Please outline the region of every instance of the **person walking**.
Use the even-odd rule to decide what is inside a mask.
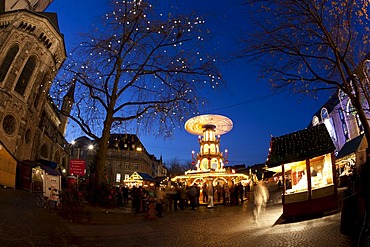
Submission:
[[[258,222],[258,218],[260,214],[262,206],[263,207],[265,207],[266,204],[269,196],[269,194],[268,190],[264,184],[263,181],[258,181],[256,185],[254,187],[254,207],[255,205],[253,212],[255,222]]]

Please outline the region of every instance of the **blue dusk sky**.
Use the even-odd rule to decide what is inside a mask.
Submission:
[[[259,79],[257,66],[244,60],[232,59],[242,47],[240,40],[243,36],[245,30],[248,26],[246,6],[241,5],[239,0],[206,0],[200,1],[194,0],[171,1],[172,5],[179,4],[178,9],[190,7],[203,17],[211,32],[210,50],[218,56],[218,62],[225,84],[222,89],[209,94],[208,105],[201,110],[201,114],[214,114],[223,115],[233,120],[233,129],[221,137],[221,150],[229,149],[229,165],[245,164],[247,166],[266,162],[271,136],[279,136],[306,128],[314,115],[328,99],[330,95],[323,95],[317,99],[307,96],[294,94],[289,91],[278,93],[274,92],[266,80]],[[92,23],[100,21],[107,9],[107,0],[54,0],[46,11],[57,13],[61,32],[65,38],[67,54],[78,44],[79,36],[81,32],[90,30]],[[165,139],[148,134],[142,135],[137,133],[148,152],[158,157],[162,156],[164,161],[169,164],[174,158],[182,162],[191,162],[191,151],[199,152],[199,146],[196,136],[187,132],[182,124],[181,128],[175,130],[171,139]],[[67,133],[66,140],[71,141],[78,136]]]

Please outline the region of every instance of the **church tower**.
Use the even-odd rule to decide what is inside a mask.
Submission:
[[[56,107],[48,96],[52,81],[66,58],[66,54],[63,36],[60,32],[56,14],[42,11],[50,4],[51,0],[0,0],[0,133],[0,143],[19,161],[28,159],[33,160],[43,159],[53,161],[59,164],[68,163],[68,153],[66,149],[66,141],[61,130],[62,121]]]
[[[75,79],[73,79],[71,85],[71,86],[67,93],[63,98],[63,100],[60,112],[62,112],[61,113],[60,120],[61,118],[60,130],[63,135],[65,135],[66,129],[68,122],[68,117],[71,112],[74,101],[75,83]]]

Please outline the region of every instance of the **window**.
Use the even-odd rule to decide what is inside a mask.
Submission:
[[[322,108],[321,113],[321,119],[324,120],[329,118],[329,114],[326,108]]]
[[[25,138],[25,143],[28,144],[30,143],[31,139],[31,130],[29,129],[27,129],[25,133],[24,140]]]
[[[362,123],[360,119],[359,114],[356,113],[356,118],[358,127],[361,134],[364,133],[364,129]]]
[[[45,144],[43,145],[42,145],[40,153],[41,157],[48,159],[48,155],[49,151],[47,150],[49,150],[47,145]]]
[[[16,127],[16,120],[14,116],[9,114],[4,117],[2,125],[3,125],[3,129],[7,135],[13,135],[15,133]]]
[[[138,170],[138,164],[136,164],[138,163],[134,164],[134,169],[137,170]]]
[[[54,160],[56,163],[60,163],[60,152],[58,151],[56,151],[54,156]]]
[[[23,96],[28,85],[30,79],[34,70],[36,64],[36,60],[34,56],[33,56],[29,58],[24,67],[15,87],[15,91],[22,95]]]
[[[340,108],[338,109],[339,115],[341,122],[343,133],[345,137],[345,140],[348,141],[349,139],[348,130],[344,115],[343,110]]]
[[[116,173],[116,182],[119,182],[117,183],[121,182],[121,173]]]
[[[37,108],[40,100],[40,98],[42,94],[45,89],[46,85],[46,82],[45,77],[46,79],[45,73],[39,73],[38,77],[37,78],[38,82],[40,82],[40,86],[36,93],[36,95],[34,101],[34,107]]]
[[[341,90],[339,90],[338,95],[338,99],[339,97],[340,101],[342,101],[348,96]]]
[[[350,114],[354,116],[360,133],[364,133],[362,132],[364,131],[362,123],[356,110],[350,101],[349,101],[347,105],[347,115],[349,115]]]
[[[2,82],[4,80],[7,73],[8,72],[11,65],[13,61],[19,50],[19,49],[18,45],[16,45],[9,49],[9,50],[5,57],[0,66],[0,82]]]
[[[319,124],[319,118],[316,116],[314,116],[312,120],[312,125],[315,126]]]

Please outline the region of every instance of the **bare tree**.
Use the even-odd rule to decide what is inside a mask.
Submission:
[[[54,92],[66,91],[72,81],[76,89],[73,110],[69,117],[77,124],[82,131],[98,142],[98,147],[95,184],[100,185],[104,183],[105,170],[105,163],[108,139],[111,132],[132,129],[156,133],[162,136],[170,136],[174,127],[189,116],[195,114],[199,105],[204,86],[214,88],[221,80],[220,75],[215,65],[215,60],[208,55],[203,53],[202,42],[207,33],[203,20],[194,14],[188,14],[183,16],[171,14],[161,14],[147,1],[115,1],[112,11],[107,14],[103,24],[92,31],[83,35],[83,42],[72,52],[69,63],[65,63],[65,72],[59,76],[58,88],[54,88]]]
[[[346,94],[357,112],[362,123],[367,140],[370,140],[370,129],[367,117],[369,112],[369,62],[370,57],[369,28],[369,0],[340,0],[336,1],[318,0],[288,0],[284,1],[272,0],[247,0],[246,2],[251,10],[251,16],[253,27],[245,40],[246,48],[241,55],[261,62],[262,74],[270,78],[272,85],[277,88],[289,87],[296,92],[314,94],[321,90],[332,89],[339,89]]]
[[[174,158],[168,164],[168,170],[171,176],[184,175],[185,171],[189,170],[189,168],[187,164],[185,163],[186,164],[181,163],[178,159]]]

